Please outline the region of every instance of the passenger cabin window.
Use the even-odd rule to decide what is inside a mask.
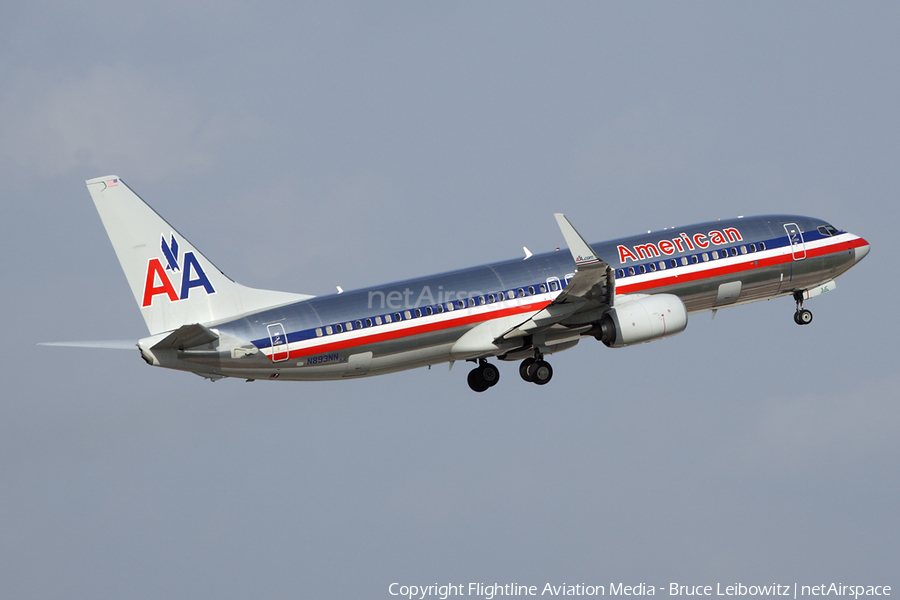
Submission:
[[[341,333],[343,332],[343,328],[341,324],[336,324],[335,326],[335,330],[337,333]]]
[[[465,302],[462,300],[458,300],[457,303],[458,308],[463,309],[465,308]]]
[[[634,267],[628,267],[628,274],[632,276],[635,275],[635,271]]]
[[[545,293],[547,292],[547,288],[546,284],[540,284],[539,289],[541,293]]]
[[[524,297],[525,296],[525,292],[523,288],[518,288],[517,292],[517,296],[520,298]]]
[[[407,320],[412,318],[412,313],[408,310],[407,309],[404,313],[404,316]]]
[[[676,259],[671,259],[670,262],[672,268],[676,268],[678,265],[678,263]]]
[[[446,305],[448,311],[450,311],[454,310],[454,304],[451,302],[447,302]]]
[[[757,250],[756,244],[754,243],[749,245],[750,252],[756,252]]]
[[[323,331],[322,328],[316,328],[315,332],[317,337],[321,337],[323,335]]]
[[[360,320],[356,320],[355,322],[355,326],[357,329],[361,329],[362,327],[362,321]]]
[[[559,290],[559,282],[554,280],[550,282],[550,287],[551,291],[555,291],[554,292]]]
[[[688,261],[687,257],[682,257],[681,260],[681,264],[684,266],[688,265]]]
[[[383,321],[381,316],[376,316],[375,319],[375,324],[378,325],[382,325]],[[386,314],[385,318],[389,323],[390,321],[390,316]]]
[[[619,278],[624,278],[625,274],[623,269],[618,269],[616,272],[616,277]]]
[[[535,289],[533,286],[529,286],[527,289],[528,296],[529,295],[534,295],[535,293]]]
[[[329,335],[333,334],[333,329],[331,325],[329,325],[325,327],[325,331],[327,335]]]
[[[696,255],[692,255],[694,256],[691,256],[691,261],[693,264],[697,264],[699,261],[698,257]]]
[[[737,248],[731,248],[731,254],[732,256],[736,256],[738,255],[738,251]]]
[[[760,242],[759,247],[760,251],[762,251],[766,250],[766,246],[764,242]]]
[[[703,252],[702,257],[703,262],[707,262],[710,260],[709,255],[708,253],[704,253]]]
[[[415,308],[414,311],[415,317],[417,317],[417,318],[422,316],[422,312],[421,309],[417,308]]]
[[[641,274],[645,274],[646,272],[646,268],[644,265],[640,265],[639,268],[639,270]]]
[[[743,255],[747,254],[747,248],[745,245],[741,245],[743,246],[740,246],[740,251]]]
[[[660,270],[664,270],[666,269],[666,265],[665,261],[660,261],[659,264],[659,268]]]
[[[444,305],[442,304],[440,304],[436,306],[437,313],[440,314],[444,312]]]
[[[473,298],[469,298],[468,301],[468,306],[470,307],[474,307],[475,305],[475,299]]]
[[[372,319],[370,318],[366,318],[365,321],[365,326],[368,327],[372,327],[373,323]]]
[[[650,262],[649,267],[650,272],[656,272],[657,268],[657,267],[656,263],[651,263]]]
[[[496,299],[495,295],[492,293],[493,294],[489,294],[487,298],[489,304],[490,303],[494,303]]]
[[[433,309],[431,306],[429,306],[425,308],[425,313],[430,316],[433,315]]]
[[[478,304],[483,305],[487,304],[486,303],[486,299],[485,296],[479,296],[478,300]]]
[[[345,330],[348,331],[348,332],[353,330],[353,326],[352,322],[346,322],[345,325]]]
[[[394,313],[394,320],[398,322],[400,322],[402,319],[401,313]]]

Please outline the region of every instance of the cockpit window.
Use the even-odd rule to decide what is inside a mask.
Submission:
[[[830,225],[824,225],[817,228],[822,235],[831,236],[837,235],[839,232],[837,229]]]

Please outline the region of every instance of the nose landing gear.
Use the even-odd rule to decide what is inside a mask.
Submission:
[[[799,325],[807,325],[811,323],[813,319],[813,313],[807,309],[803,308],[803,296],[802,292],[795,292],[794,297],[796,304],[796,310],[793,317],[795,322]]]

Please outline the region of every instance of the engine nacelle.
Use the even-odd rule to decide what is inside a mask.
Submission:
[[[680,333],[686,328],[688,317],[685,305],[679,297],[671,294],[656,294],[633,299],[617,304],[602,316],[599,324],[588,333],[604,343],[607,347],[619,348],[664,338]]]

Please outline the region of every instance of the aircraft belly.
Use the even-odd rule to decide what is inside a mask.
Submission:
[[[354,377],[369,376],[449,362],[451,345],[470,327],[459,327],[451,329],[417,334],[409,337],[383,341],[375,343],[275,362],[263,357],[264,362],[257,360],[251,369],[245,358],[230,362],[230,366],[220,370],[224,375],[251,379],[304,380],[332,380]]]
[[[340,358],[332,364],[320,365],[298,365],[298,361],[290,361],[288,365],[273,363],[269,369],[223,369],[224,375],[249,379],[299,381],[319,381],[344,379],[350,377],[367,377],[423,367],[449,362],[451,343],[431,346],[416,348],[390,354],[366,356],[369,352],[360,353],[356,352],[345,358]]]

